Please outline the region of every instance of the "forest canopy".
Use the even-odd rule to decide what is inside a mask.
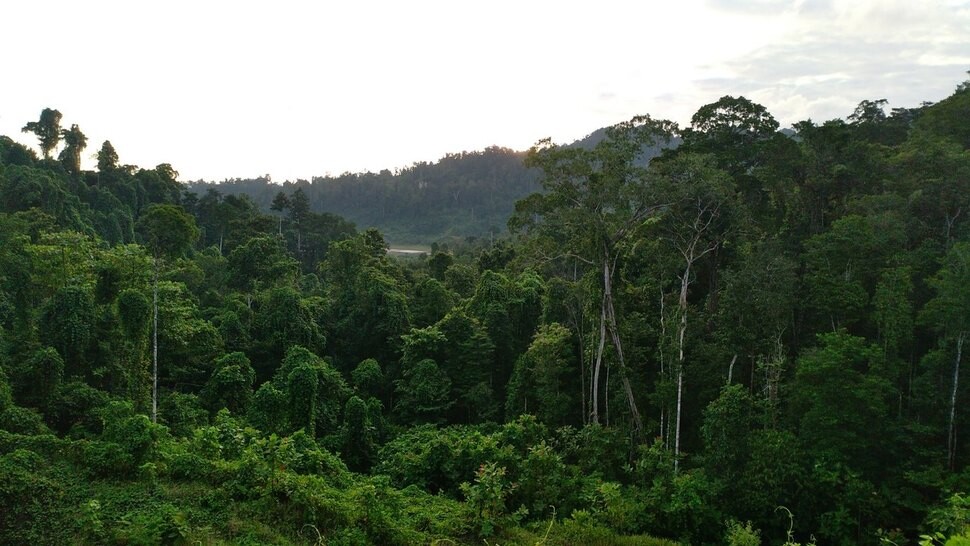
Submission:
[[[888,110],[885,100],[865,100],[843,119],[800,122],[783,131],[765,106],[731,95],[700,107],[687,127],[644,115],[605,129],[577,146],[542,141],[525,153],[498,148],[458,154],[393,173],[363,173],[277,185],[265,179],[185,184],[170,163],[147,168],[123,164],[124,149],[106,141],[98,147],[96,171],[81,168],[89,144],[81,128],[50,107],[23,126],[42,152],[0,135],[0,544],[82,544],[731,544],[967,544],[970,540],[970,400],[964,352],[970,325],[970,91],[965,83],[940,103]],[[403,259],[388,255],[388,232],[398,240],[437,241],[429,256]]]

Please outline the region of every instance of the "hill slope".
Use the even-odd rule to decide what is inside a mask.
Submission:
[[[334,177],[314,177],[312,181],[289,182],[279,185],[262,178],[228,180],[214,185],[198,182],[189,184],[190,190],[201,193],[214,189],[224,194],[247,194],[264,210],[268,211],[275,195],[280,191],[290,194],[300,188],[309,199],[311,210],[338,214],[352,221],[359,227],[377,227],[393,242],[427,243],[450,236],[482,236],[503,231],[516,201],[538,190],[537,174],[523,165],[524,153],[497,147],[491,147],[483,151],[450,154],[434,163],[418,163],[394,173],[386,170],[379,173],[347,173]]]
[[[482,151],[449,154],[434,163],[420,162],[393,173],[387,170],[376,173],[353,173],[275,184],[265,178],[228,180],[215,184],[200,181],[188,184],[191,191],[204,193],[212,189],[228,195],[249,195],[263,211],[269,211],[274,197],[281,191],[289,195],[299,188],[305,192],[313,212],[338,214],[352,221],[360,228],[377,227],[393,243],[429,243],[451,237],[483,237],[504,232],[515,202],[539,190],[537,171],[524,167],[526,153],[500,147],[490,147]],[[606,129],[602,128],[568,145],[590,149],[606,137]],[[646,160],[659,155],[661,147],[651,147],[643,153]],[[674,139],[670,147],[679,145],[679,139]]]

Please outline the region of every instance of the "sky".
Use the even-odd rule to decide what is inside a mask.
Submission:
[[[912,107],[949,96],[970,70],[970,0],[708,0],[646,1],[448,0],[260,1],[180,0],[154,1],[44,0],[5,3],[0,24],[0,133],[36,148],[36,138],[19,130],[47,107],[62,111],[64,128],[76,123],[89,139],[83,164],[90,169],[102,141],[110,140],[124,163],[148,168],[170,162],[184,180],[219,180],[270,175],[274,181],[403,167],[493,145],[523,150],[545,137],[568,143],[601,128],[645,113],[687,125],[696,109],[725,95],[742,95],[765,106],[784,127],[805,119],[820,121],[848,116],[861,100],[887,99],[890,107]]]

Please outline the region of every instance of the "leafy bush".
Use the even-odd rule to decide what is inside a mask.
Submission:
[[[113,402],[101,411],[104,424],[103,441],[112,442],[120,446],[126,454],[130,455],[136,466],[148,461],[152,455],[158,441],[164,433],[164,427],[151,423],[147,416],[134,413],[131,403],[125,402]]]
[[[743,524],[733,520],[728,522],[725,537],[725,543],[729,546],[760,546],[761,542],[760,536],[760,532],[752,527],[752,523],[750,521]]]
[[[470,484],[466,482],[461,485],[461,490],[467,503],[479,536],[486,537],[492,536],[496,531],[507,526],[517,520],[506,508],[505,502],[512,487],[506,477],[506,468],[498,466],[494,463],[486,463],[480,467],[476,474],[474,483]]]
[[[6,409],[0,411],[0,429],[19,434],[43,434],[48,432],[46,425],[44,424],[42,415],[34,410],[13,405],[9,405]]]
[[[59,434],[71,433],[72,437],[78,438],[102,433],[103,423],[100,417],[102,409],[111,401],[109,394],[79,381],[71,381],[61,384],[46,414],[47,421]]]
[[[60,498],[63,494],[63,487],[60,482],[52,477],[48,464],[44,457],[34,452],[23,449],[17,449],[0,457],[0,544],[19,544],[46,543],[50,541],[48,535],[56,533],[58,529],[52,529],[45,525],[53,514],[59,513],[64,507],[58,506]]]
[[[161,400],[159,412],[160,419],[169,429],[174,436],[191,436],[193,429],[206,424],[208,420],[208,412],[204,409],[198,396],[177,392],[170,392]]]
[[[374,473],[389,475],[392,483],[400,487],[416,485],[434,493],[440,491],[454,496],[458,495],[460,483],[473,479],[477,469],[487,462],[511,459],[511,449],[503,455],[497,436],[482,432],[488,428],[480,426],[456,426],[439,429],[430,424],[410,429],[385,445],[380,452],[380,463]]]
[[[136,510],[126,514],[114,532],[116,541],[134,546],[147,546],[185,544],[190,532],[190,526],[186,514],[170,503],[163,503],[158,505],[153,505],[148,509]]]
[[[86,471],[93,477],[128,477],[132,475],[136,466],[134,457],[120,445],[113,442],[91,441],[82,441],[81,445],[82,463]]]

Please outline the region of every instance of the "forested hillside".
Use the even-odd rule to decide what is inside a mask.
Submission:
[[[206,195],[248,196],[264,212],[285,212],[289,199],[299,190],[311,211],[338,214],[364,228],[375,227],[390,241],[397,243],[430,245],[479,238],[491,240],[508,235],[506,225],[517,201],[539,190],[539,172],[524,165],[526,154],[499,147],[490,147],[483,151],[447,155],[434,163],[420,162],[393,173],[386,170],[379,173],[351,173],[276,184],[267,178],[226,180],[218,183],[188,182],[188,189],[202,198]],[[645,143],[644,152],[636,161],[643,166],[665,148],[676,148],[680,141],[678,135],[661,143]],[[568,146],[591,150],[607,136],[605,127]]]
[[[764,106],[731,96],[699,108],[688,128],[645,116],[612,127],[592,146],[561,146],[541,141],[523,157],[500,148],[452,157],[395,174],[359,175],[280,188],[261,181],[224,184],[215,191],[194,192],[168,163],[149,169],[123,164],[110,141],[101,144],[95,172],[80,168],[87,138],[48,108],[17,137],[36,136],[41,154],[7,136],[0,143],[0,544],[408,544],[787,545],[966,544],[970,539],[970,400],[964,352],[970,320],[970,92],[966,83],[941,103],[887,111],[883,101],[864,101],[843,120],[799,123],[784,133]],[[413,198],[424,207],[449,203],[441,220],[474,208],[488,230],[509,190],[523,191],[507,223],[509,235],[481,248],[400,261],[388,256],[384,235],[313,206],[329,190],[353,200]],[[443,175],[449,165],[480,161],[483,171],[473,179]],[[428,233],[402,214],[399,229]],[[400,181],[401,193],[385,193],[388,179]],[[423,197],[410,185],[427,180]]]
[[[417,243],[428,244],[451,238],[479,237],[492,238],[507,231],[505,225],[516,201],[538,190],[538,173],[523,166],[524,153],[492,146],[483,151],[447,155],[434,163],[420,162],[393,173],[386,170],[376,173],[351,173],[276,184],[265,178],[228,180],[216,184],[197,182],[189,184],[188,188],[201,196],[213,190],[225,195],[248,196],[265,212],[271,212],[275,197],[281,192],[289,198],[299,189],[306,198],[311,211],[338,214],[362,227],[376,227],[390,240],[396,243]]]

